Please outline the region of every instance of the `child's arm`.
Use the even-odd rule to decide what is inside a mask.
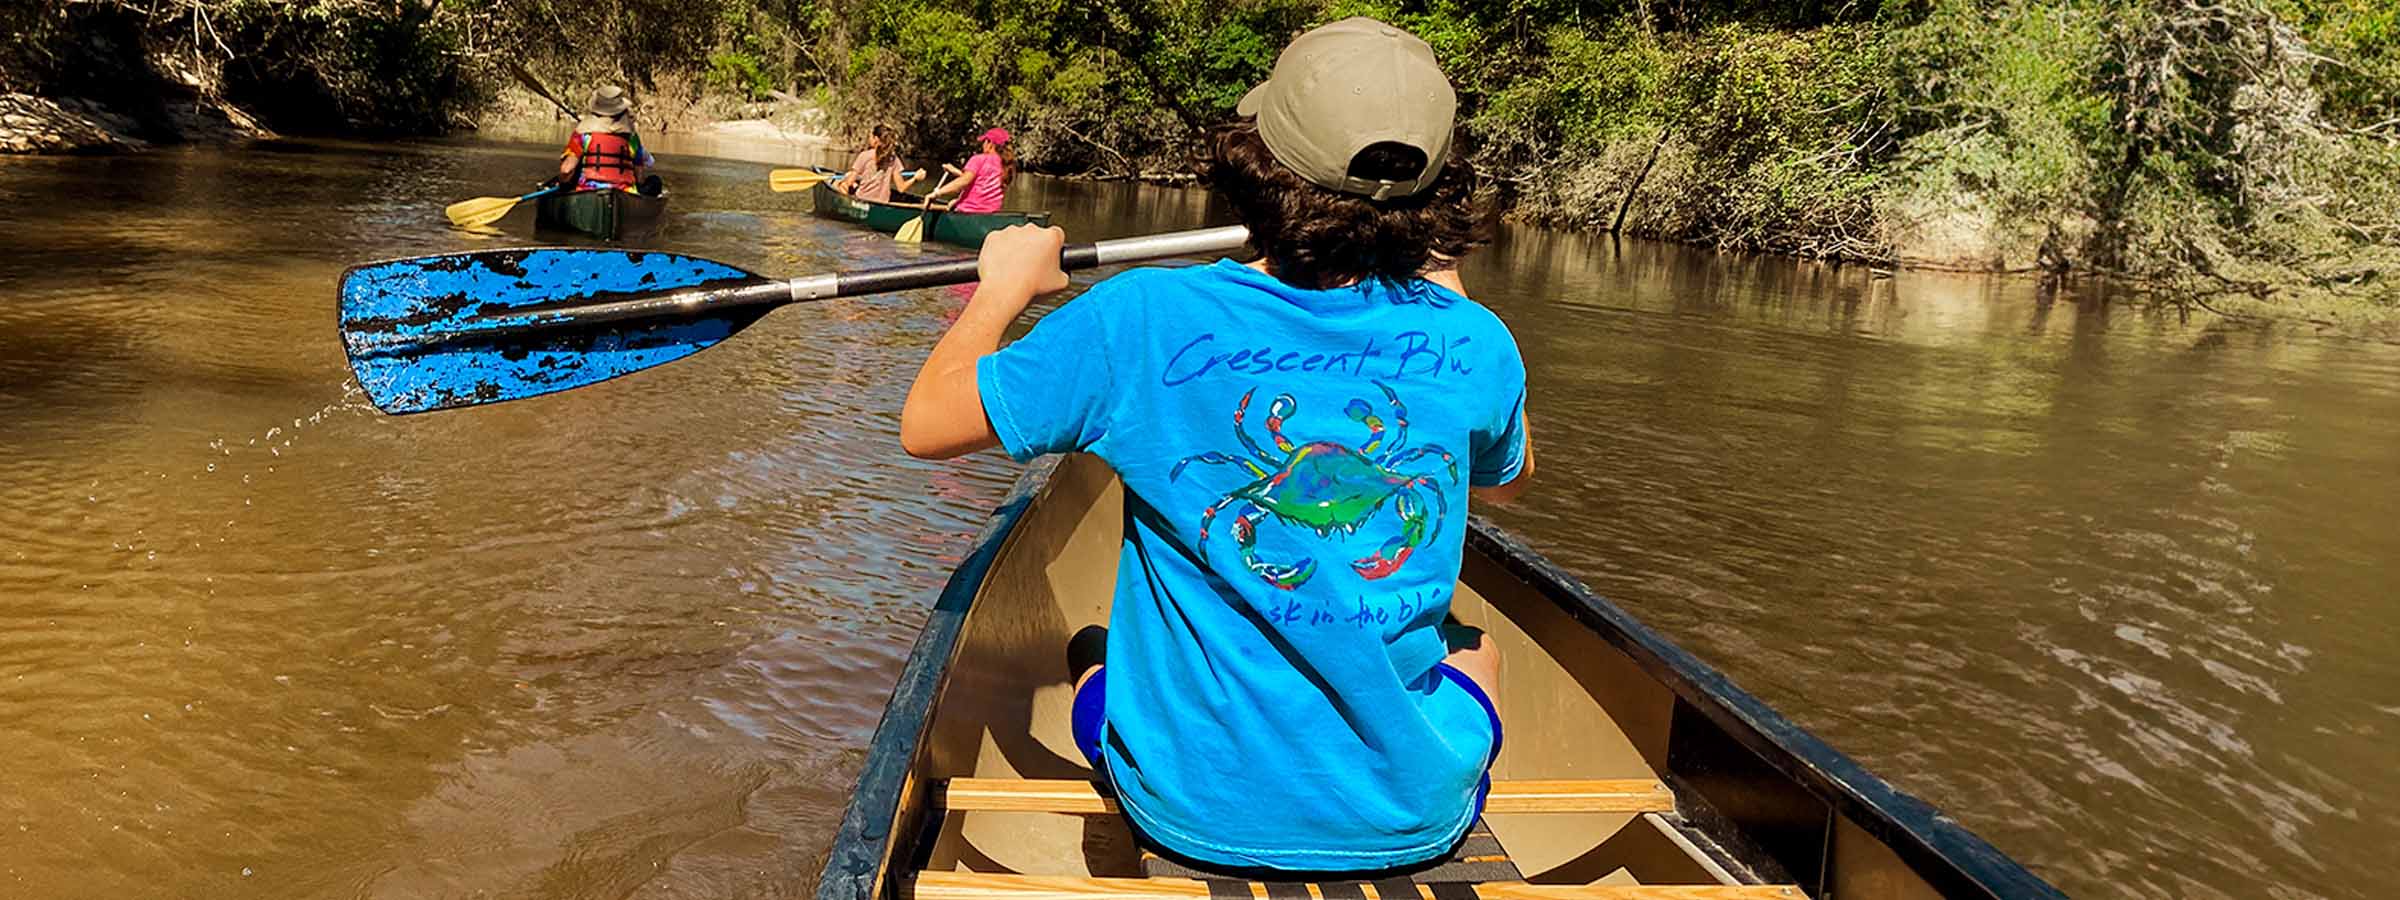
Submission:
[[[1534,453],[1530,431],[1529,416],[1520,415],[1520,425],[1524,434],[1524,460],[1516,476],[1506,483],[1496,486],[1471,488],[1471,494],[1475,499],[1491,503],[1508,504],[1523,494],[1534,471]],[[1454,262],[1449,260],[1437,260],[1437,266],[1424,275],[1425,279],[1466,297],[1466,292]]]
[[[946,459],[998,445],[998,438],[985,414],[977,382],[977,366],[981,358],[997,350],[1003,332],[1034,297],[1064,289],[1069,281],[1057,263],[1065,240],[1062,229],[1018,224],[989,236],[979,256],[980,283],[965,309],[932,351],[911,387],[901,416],[901,441],[904,451],[917,458]]]
[[[1520,424],[1524,436],[1523,461],[1516,475],[1510,481],[1496,486],[1471,488],[1471,494],[1474,499],[1490,503],[1505,504],[1512,502],[1524,493],[1535,470],[1535,459],[1534,444],[1531,436],[1529,416],[1521,415]]]
[[[946,164],[944,168],[953,172],[956,177],[946,180],[924,195],[924,205],[928,206],[942,197],[963,192],[974,180]]]

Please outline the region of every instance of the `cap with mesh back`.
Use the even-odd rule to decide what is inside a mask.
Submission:
[[[1457,103],[1454,91],[1427,43],[1401,29],[1367,17],[1354,17],[1314,29],[1295,39],[1280,55],[1269,80],[1252,89],[1238,104],[1237,113],[1256,117],[1259,134],[1276,160],[1315,185],[1380,199],[1413,195],[1434,183],[1449,153]],[[1412,147],[1424,153],[1426,166],[1414,179],[1395,181],[1353,177],[1348,173],[1353,159],[1368,146],[1389,142]]]

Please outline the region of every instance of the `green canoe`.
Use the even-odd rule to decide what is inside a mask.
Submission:
[[[1017,224],[1049,225],[1049,213],[1004,211],[984,214],[957,213],[936,208],[929,213],[913,205],[923,199],[915,194],[895,193],[893,203],[866,201],[844,195],[823,182],[812,190],[813,212],[820,217],[858,224],[886,233],[895,232],[905,223],[922,215],[928,216],[924,231],[924,239],[971,249],[979,249],[987,236],[993,232]],[[834,171],[820,168],[821,173]]]
[[[569,231],[609,241],[646,239],[658,230],[666,205],[666,199],[622,190],[587,190],[543,196],[537,199],[536,224],[538,230]]]

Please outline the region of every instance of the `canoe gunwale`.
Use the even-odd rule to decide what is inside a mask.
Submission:
[[[1936,807],[1895,787],[1734,683],[1729,677],[1633,617],[1536,552],[1519,537],[1479,514],[1470,515],[1467,549],[1493,560],[1621,651],[1722,732],[1891,849],[1904,863],[1947,895],[2004,898],[2061,898],[2066,895],[1978,836],[1943,816]],[[1692,787],[1668,771],[1668,783],[1680,791]]]
[[[535,198],[537,231],[545,230],[571,232],[604,241],[639,240],[654,236],[661,224],[667,200],[664,194],[654,196],[616,188],[592,188],[546,194]],[[596,215],[606,222],[609,230],[605,234],[587,227],[579,220]],[[596,204],[606,209],[597,212],[587,208]]]
[[[815,894],[818,900],[875,900],[878,896],[878,880],[895,848],[895,830],[911,772],[935,718],[931,715],[958,647],[967,613],[991,569],[1032,503],[1048,486],[1064,457],[1052,454],[1036,460],[1022,473],[973,540],[972,550],[950,574],[911,650],[868,747],[867,756],[833,842]]]
[[[958,212],[946,207],[932,209],[933,213],[965,217],[1000,217],[1021,218],[1044,225],[1052,217],[1049,210],[1024,210],[1004,209],[986,213],[974,213]],[[821,189],[832,192],[844,199],[873,207],[903,211],[912,216],[925,212],[923,208],[913,205],[863,199],[836,191],[829,186],[821,183],[811,188],[815,190]],[[921,199],[921,195],[905,192],[895,192],[895,196]]]
[[[1936,808],[1888,783],[1735,684],[1730,678],[1642,623],[1533,550],[1525,541],[1481,515],[1470,515],[1466,550],[1489,559],[1621,652],[1691,710],[1770,768],[1887,847],[1904,864],[1947,897],[2064,898],[2064,894],[1968,829],[1944,818]],[[880,900],[880,880],[895,852],[905,794],[931,728],[940,692],[958,651],[968,610],[1032,503],[1046,491],[1066,457],[1050,454],[1031,463],[992,514],[943,588],[904,665],[874,736],[817,887],[816,900]],[[1815,884],[1802,884],[1813,897],[1822,893],[1836,822],[1829,821]],[[1679,795],[1691,790],[1707,801],[1707,792],[1670,769],[1659,774]],[[1690,804],[1691,813],[1713,818],[1709,802]],[[1756,848],[1724,848],[1748,858]]]
[[[974,244],[966,244],[950,239],[948,233],[960,228],[981,228],[987,232],[1017,224],[1050,225],[1051,213],[1046,210],[1020,210],[1004,209],[986,213],[957,212],[944,207],[928,211],[916,205],[863,199],[836,191],[829,182],[820,182],[810,187],[810,210],[819,217],[863,226],[889,235],[899,227],[898,222],[926,216],[925,240],[974,249],[980,244],[980,235]],[[866,212],[860,215],[838,214],[828,208],[846,202],[866,207]],[[907,192],[895,192],[894,197],[920,201],[922,196]],[[841,171],[819,166],[811,169],[821,174],[838,175]],[[888,227],[878,223],[877,219],[895,222]]]

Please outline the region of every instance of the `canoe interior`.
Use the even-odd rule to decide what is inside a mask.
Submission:
[[[667,199],[619,190],[587,190],[542,196],[536,200],[536,230],[569,231],[604,240],[639,240],[654,236],[663,218]]]
[[[1815,898],[2048,897],[2063,896],[1993,848],[1856,766],[1483,521],[1476,520],[1454,607],[1457,617],[1488,632],[1504,659],[1498,702],[1508,732],[1494,780],[1657,778],[1677,794],[1673,813],[1491,815],[1488,820],[1529,881],[1538,884],[1797,884]],[[1122,524],[1121,490],[1104,463],[1079,454],[1035,463],[945,590],[888,707],[819,888],[819,900],[887,900],[913,870],[1138,877],[1137,847],[1116,817],[931,809],[928,789],[956,777],[1082,779],[1090,773],[1071,743],[1068,719],[1071,690],[1062,650],[1073,631],[1107,619]]]
[[[990,233],[1017,224],[1048,225],[1050,218],[1048,212],[1004,211],[984,214],[965,214],[936,209],[929,213],[913,204],[923,201],[922,195],[894,191],[892,202],[867,201],[845,195],[823,182],[811,188],[812,211],[821,217],[860,224],[887,233],[895,232],[906,222],[926,216],[925,240],[978,250]],[[817,168],[822,173],[839,174],[836,170]]]

